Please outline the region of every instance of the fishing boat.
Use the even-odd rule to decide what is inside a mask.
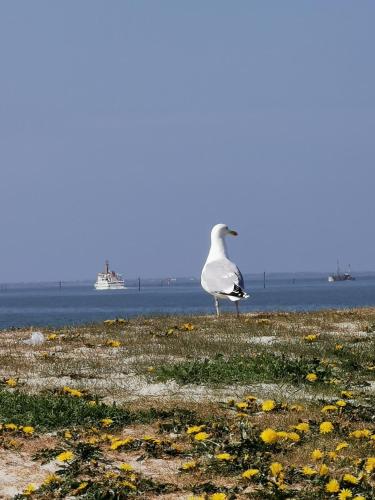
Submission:
[[[125,284],[122,276],[114,271],[111,271],[109,267],[109,261],[106,259],[105,264],[104,272],[98,273],[96,282],[94,286],[96,290],[114,290],[125,289]]]
[[[328,282],[347,281],[351,281],[356,279],[351,274],[351,270],[350,263],[348,267],[348,272],[346,272],[342,273],[340,270],[339,261],[337,261],[337,272],[332,274],[328,276]]]

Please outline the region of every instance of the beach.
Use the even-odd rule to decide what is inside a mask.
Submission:
[[[13,498],[17,493],[44,499],[68,497],[105,498],[112,491],[124,497],[179,499],[198,498],[330,498],[336,487],[370,499],[374,494],[375,332],[375,308],[300,312],[245,313],[238,319],[228,313],[219,318],[202,315],[125,318],[110,318],[98,323],[68,327],[3,330],[0,336],[1,375],[2,385],[0,410],[2,455],[0,461],[1,481],[0,492],[1,498]],[[45,340],[37,346],[24,343],[38,330]]]

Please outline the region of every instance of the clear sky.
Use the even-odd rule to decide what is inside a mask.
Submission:
[[[207,254],[211,225],[222,222],[239,231],[239,237],[229,240],[230,253],[243,272],[319,270],[335,270],[337,257],[357,270],[375,270],[375,237],[373,225],[375,198],[375,131],[374,0],[337,0],[142,0],[80,1],[14,0],[0,4],[0,235],[0,282],[94,278],[108,257],[113,268],[130,277],[198,276]]]

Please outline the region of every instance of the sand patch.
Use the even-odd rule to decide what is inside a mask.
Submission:
[[[0,498],[5,499],[11,499],[17,494],[21,493],[28,484],[33,483],[38,486],[45,480],[48,475],[52,473],[57,469],[56,464],[52,463],[41,465],[34,461],[30,460],[29,455],[23,452],[18,452],[7,450],[2,450],[0,457]]]

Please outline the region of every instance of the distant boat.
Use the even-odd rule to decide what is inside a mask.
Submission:
[[[105,262],[105,267],[104,272],[100,272],[97,276],[97,280],[94,286],[96,290],[112,290],[125,289],[125,284],[123,279],[121,275],[109,269],[109,262],[107,259]]]
[[[328,276],[328,282],[345,281],[351,281],[356,279],[351,274],[351,272],[350,263],[348,267],[348,272],[340,273],[339,261],[337,261],[337,270],[336,275],[334,272],[333,274]]]

